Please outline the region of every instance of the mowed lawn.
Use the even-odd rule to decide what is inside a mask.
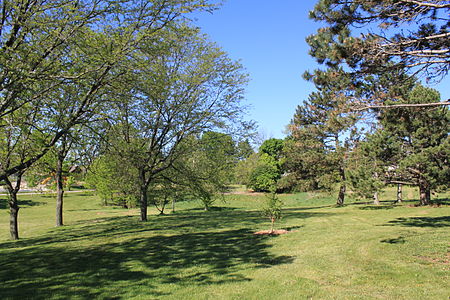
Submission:
[[[9,240],[9,217],[5,197],[0,195],[0,299],[409,299],[449,299],[450,293],[450,209],[448,200],[442,194],[440,207],[413,207],[410,201],[393,206],[389,201],[378,207],[349,200],[345,207],[334,207],[334,198],[306,193],[279,196],[284,202],[283,219],[276,224],[276,228],[291,230],[288,234],[277,236],[254,235],[254,232],[269,228],[269,221],[259,215],[258,207],[264,196],[228,195],[226,203],[216,201],[214,210],[207,212],[203,211],[199,202],[179,202],[175,213],[157,217],[155,212],[146,223],[138,222],[138,210],[103,207],[94,195],[82,194],[67,194],[65,205],[65,227],[54,228],[54,198],[47,196],[20,196],[21,207],[19,221],[21,240],[14,242]],[[384,194],[382,200],[392,199],[393,190]],[[416,195],[407,190],[404,198],[411,199]]]

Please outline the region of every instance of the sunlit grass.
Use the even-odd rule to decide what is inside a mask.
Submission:
[[[447,299],[450,293],[447,283],[449,279],[450,208],[444,194],[439,196],[444,204],[439,207],[412,207],[415,191],[404,191],[405,202],[401,205],[391,205],[396,193],[393,188],[382,195],[382,206],[377,206],[349,199],[345,207],[336,207],[334,196],[304,193],[280,196],[284,203],[283,218],[276,224],[277,228],[291,230],[288,234],[277,236],[253,235],[256,230],[269,229],[270,223],[258,212],[265,195],[226,195],[226,202],[216,201],[214,210],[204,212],[200,202],[194,201],[177,203],[176,213],[158,216],[154,208],[147,223],[138,222],[138,209],[131,210],[100,206],[99,200],[91,194],[68,194],[65,203],[65,227],[54,228],[54,197],[24,195],[20,197],[21,204],[19,229],[22,240],[9,242],[7,202],[0,195],[0,261],[0,299],[232,299]]]

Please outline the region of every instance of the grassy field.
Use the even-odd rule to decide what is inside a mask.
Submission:
[[[254,235],[255,231],[269,228],[269,222],[260,216],[258,209],[263,196],[228,195],[226,203],[218,202],[212,211],[204,212],[198,202],[177,203],[177,213],[162,216],[152,215],[145,224],[138,221],[138,211],[100,206],[100,202],[93,194],[67,194],[65,206],[65,227],[54,228],[54,198],[47,196],[20,196],[21,208],[19,218],[21,241],[8,241],[8,212],[4,195],[0,197],[0,299],[409,299],[449,299],[450,265],[449,243],[450,239],[450,209],[448,200],[441,195],[441,207],[413,207],[410,201],[394,206],[388,201],[379,206],[350,201],[343,207],[335,207],[332,197],[304,193],[280,196],[284,202],[283,219],[276,224],[276,228],[291,230],[288,234],[278,236]],[[382,200],[392,199],[394,191],[389,191],[382,195]],[[415,197],[413,190],[404,193],[406,200]]]

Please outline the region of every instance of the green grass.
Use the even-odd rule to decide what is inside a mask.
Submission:
[[[98,199],[91,194],[68,194],[65,203],[65,227],[54,228],[54,201],[52,197],[24,195],[20,197],[19,226],[21,241],[8,241],[8,214],[5,197],[0,196],[0,299],[288,299],[448,299],[450,292],[448,285],[449,273],[450,208],[444,194],[440,196],[443,205],[439,207],[411,207],[411,199],[415,194],[409,190],[404,193],[406,202],[399,206],[386,201],[379,207],[350,201],[345,207],[334,207],[334,197],[304,193],[279,196],[285,203],[282,220],[276,224],[276,228],[292,230],[288,234],[277,236],[253,235],[256,230],[269,229],[269,221],[261,217],[258,208],[264,196],[228,195],[226,203],[218,202],[211,212],[202,211],[200,202],[177,203],[177,213],[157,217],[155,209],[146,224],[138,221],[138,210],[129,210],[100,206]],[[382,200],[392,200],[395,190],[388,190],[382,196]]]

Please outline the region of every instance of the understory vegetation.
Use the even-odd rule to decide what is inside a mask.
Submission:
[[[1,215],[0,220],[0,278],[2,282],[0,293],[2,299],[23,299],[33,295],[33,299],[155,299],[381,299],[444,299],[448,298],[449,264],[448,242],[449,238],[450,214],[448,194],[436,195],[439,205],[415,207],[417,191],[410,189],[404,190],[404,203],[394,205],[395,190],[389,189],[380,194],[381,205],[377,206],[348,199],[346,206],[336,206],[334,198],[325,194],[305,193],[278,195],[283,204],[282,217],[274,226],[278,229],[286,229],[290,233],[278,236],[253,234],[260,230],[269,228],[270,221],[261,215],[259,208],[266,198],[261,194],[229,194],[225,196],[226,202],[219,202],[208,211],[204,211],[200,202],[191,200],[177,203],[177,212],[162,215],[155,209],[150,209],[148,222],[139,222],[139,209],[127,209],[102,206],[98,198],[91,193],[72,193],[66,195],[66,227],[53,227],[54,197],[35,195],[20,195],[22,240],[10,242],[6,226],[8,218],[6,196],[0,196]]]

